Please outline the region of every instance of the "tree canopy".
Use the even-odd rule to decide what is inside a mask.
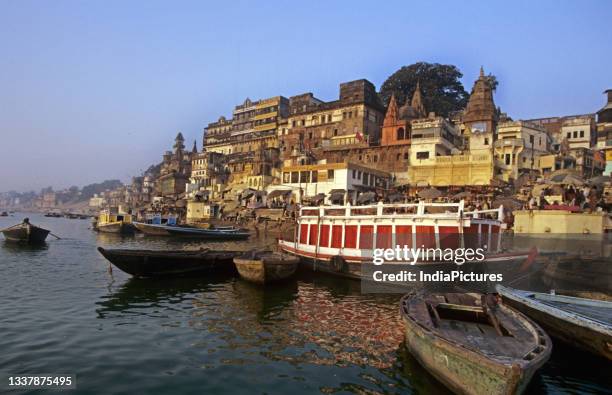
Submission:
[[[387,105],[393,93],[399,105],[403,105],[406,101],[411,99],[418,81],[419,82],[425,108],[428,112],[432,111],[441,116],[447,116],[452,112],[460,110],[466,106],[469,96],[460,80],[463,75],[455,65],[445,65],[437,63],[419,62],[408,66],[404,66],[388,77],[381,87],[380,96],[383,103]]]

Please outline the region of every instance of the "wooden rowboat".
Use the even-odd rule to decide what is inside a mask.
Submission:
[[[233,259],[237,252],[229,251],[219,251],[203,250],[187,251],[165,250],[143,250],[109,249],[98,247],[98,251],[109,261],[121,270],[136,277],[162,277],[194,275],[214,273],[235,273],[235,267],[233,263]]]
[[[167,230],[173,236],[197,238],[209,240],[244,240],[249,238],[250,234],[248,231],[236,228],[220,229],[186,228],[188,227],[168,227]]]
[[[97,223],[96,230],[103,233],[130,234],[134,232],[134,228],[131,223],[121,222],[112,222],[110,223]]]
[[[497,303],[495,295],[459,294],[436,294],[420,295],[412,293],[403,297],[401,301],[401,313],[405,327],[405,343],[407,348],[420,363],[434,376],[454,392],[460,394],[517,394],[523,392],[532,376],[550,357],[552,346],[550,339],[540,327],[522,314],[506,305]]]
[[[532,292],[514,289],[498,285],[497,290],[506,302],[526,314],[544,327],[551,336],[567,343],[612,360],[612,301],[592,299],[579,297]],[[590,297],[597,297],[597,293],[590,293]]]
[[[20,242],[34,244],[44,243],[50,231],[31,224],[26,219],[24,222],[2,230],[2,232],[7,241]]]
[[[159,224],[152,224],[140,222],[133,222],[134,227],[139,231],[147,235],[162,236],[171,236],[170,232],[166,229],[170,226]]]
[[[281,281],[290,277],[296,272],[299,262],[299,258],[284,253],[264,252],[250,252],[233,259],[234,263],[241,277],[248,281],[261,284],[273,282]]]

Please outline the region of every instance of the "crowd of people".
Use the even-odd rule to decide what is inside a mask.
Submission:
[[[560,191],[554,192],[550,186],[541,190],[537,197],[530,193],[527,203],[526,208],[531,210],[553,208],[565,208],[572,211],[589,212],[595,212],[599,211],[610,212],[612,207],[607,202],[603,192],[603,188],[596,186],[590,186],[586,185],[581,187],[571,185],[567,185]]]

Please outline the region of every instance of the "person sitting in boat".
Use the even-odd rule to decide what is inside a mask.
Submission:
[[[29,219],[28,217],[27,217],[23,219],[23,224],[29,225],[30,224]]]

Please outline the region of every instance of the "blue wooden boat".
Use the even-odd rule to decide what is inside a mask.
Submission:
[[[167,227],[166,230],[173,236],[197,238],[211,240],[246,240],[251,235],[248,231],[244,229],[230,227],[206,229],[200,228],[176,227]]]

